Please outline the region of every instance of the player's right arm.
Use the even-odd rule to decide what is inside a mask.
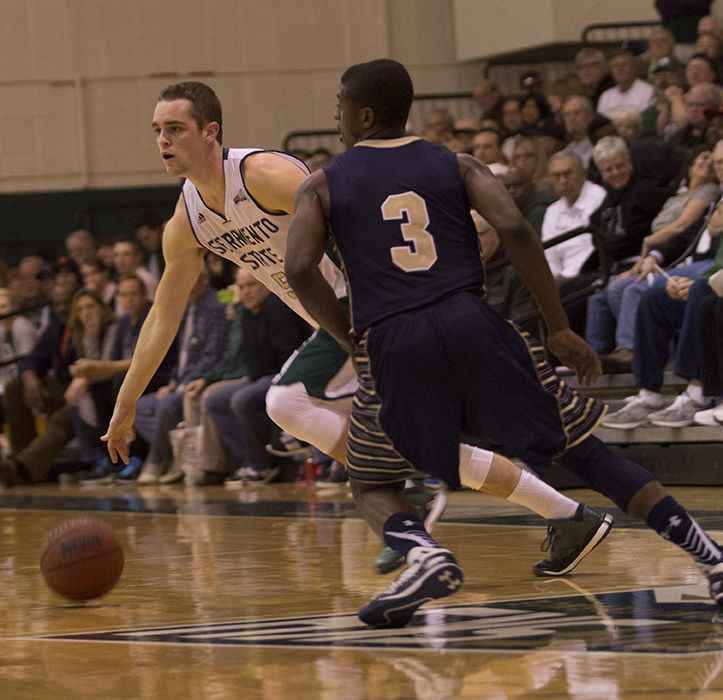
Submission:
[[[140,333],[129,369],[119,391],[114,410],[107,432],[102,439],[106,441],[110,457],[115,462],[119,456],[127,465],[129,457],[128,444],[135,416],[135,405],[163,360],[178,330],[190,292],[203,267],[203,251],[193,235],[183,199],[181,195],[172,218],[166,224],[163,237],[163,252],[166,265],[155,295],[154,301]]]

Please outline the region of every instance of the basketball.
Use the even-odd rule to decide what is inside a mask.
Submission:
[[[72,600],[87,600],[99,597],[110,591],[120,578],[124,565],[124,554],[120,543],[111,528],[102,521],[89,517],[79,517],[63,521],[49,533],[41,549],[40,568],[47,585],[59,595]]]

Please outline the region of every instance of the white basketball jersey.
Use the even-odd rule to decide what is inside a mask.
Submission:
[[[287,214],[270,213],[258,205],[246,189],[241,171],[243,160],[249,155],[263,149],[224,149],[225,200],[224,207],[226,218],[205,204],[195,186],[187,179],[183,186],[183,196],[192,230],[199,243],[209,250],[229,260],[251,274],[314,327],[319,326],[305,310],[288,284],[284,271],[287,236],[292,217]],[[338,267],[325,254],[320,266],[324,276],[334,289],[337,297],[345,296],[346,292],[343,276]],[[276,153],[308,172],[303,162],[288,154]]]

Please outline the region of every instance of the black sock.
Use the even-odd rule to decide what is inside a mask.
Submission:
[[[439,547],[426,530],[422,521],[414,514],[399,512],[389,517],[384,525],[383,532],[385,544],[406,557],[408,553],[412,548],[420,546]]]
[[[712,565],[721,561],[723,554],[718,546],[679,503],[671,496],[667,496],[657,503],[651,510],[646,520],[647,525],[653,529],[662,537],[674,543],[690,554],[696,562],[705,565]]]

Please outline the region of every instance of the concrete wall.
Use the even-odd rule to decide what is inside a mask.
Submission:
[[[206,81],[218,92],[224,107],[224,139],[229,145],[279,148],[286,133],[294,130],[333,128],[334,97],[341,72],[352,63],[389,56],[407,64],[419,92],[468,91],[482,72],[479,64],[459,64],[456,58],[451,0],[242,0],[1,0],[0,43],[3,57],[0,66],[0,192],[13,192],[169,185],[155,148],[149,123],[158,92],[169,83],[191,78]]]

